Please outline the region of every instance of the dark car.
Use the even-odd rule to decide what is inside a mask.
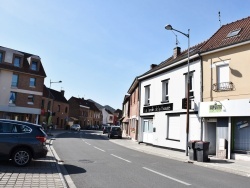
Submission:
[[[111,126],[104,126],[103,129],[103,134],[108,133],[109,133],[109,132],[111,128]]]
[[[120,127],[118,126],[111,126],[111,128],[108,134],[108,137],[111,138],[116,137],[121,139],[122,137],[122,131]]]
[[[0,119],[0,160],[7,160],[11,159],[13,163],[17,166],[25,166],[29,164],[32,158],[35,159],[42,158],[46,157],[48,150],[46,144],[47,135],[43,130],[42,126],[26,122],[11,120]]]

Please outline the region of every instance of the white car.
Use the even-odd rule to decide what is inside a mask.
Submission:
[[[73,124],[70,129],[72,130],[79,131],[80,131],[81,128],[79,124]]]

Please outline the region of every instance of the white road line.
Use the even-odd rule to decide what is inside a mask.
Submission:
[[[154,173],[162,176],[175,181],[183,184],[188,186],[192,184],[190,184],[185,182],[172,177],[166,175],[158,172],[145,167],[142,168],[149,171],[150,171]]]
[[[103,152],[104,152],[106,151],[94,146],[94,148],[95,148]]]
[[[125,161],[129,163],[131,163],[131,161],[125,159],[120,157],[113,154],[110,154],[113,156],[120,159]]]
[[[91,145],[91,144],[83,140],[81,141],[85,142],[87,145]]]

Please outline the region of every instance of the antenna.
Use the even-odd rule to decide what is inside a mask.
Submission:
[[[175,36],[176,38],[176,45],[177,47],[179,43],[180,45],[180,43],[177,38],[177,35],[172,31],[174,30],[171,30]]]
[[[221,17],[220,12],[219,10],[218,14],[220,25],[221,28]]]

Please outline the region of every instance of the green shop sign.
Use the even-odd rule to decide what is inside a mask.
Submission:
[[[221,112],[222,110],[222,105],[218,105],[216,104],[214,105],[210,105],[209,108],[209,112],[212,113]]]

